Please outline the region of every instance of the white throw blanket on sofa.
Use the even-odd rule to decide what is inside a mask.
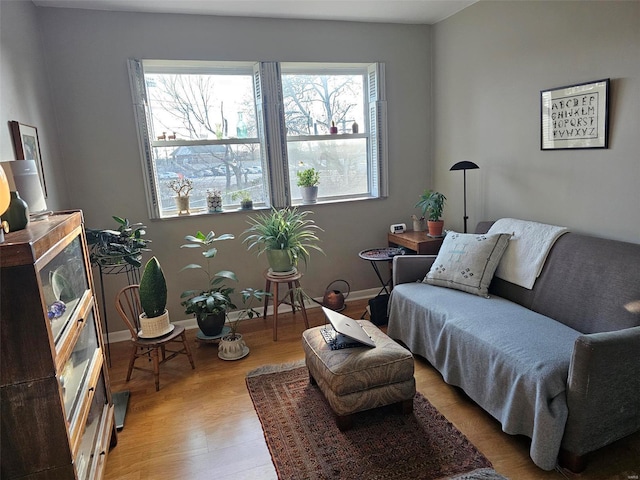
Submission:
[[[538,276],[541,272],[549,252],[556,240],[563,234],[569,232],[567,228],[530,221],[508,218],[504,218],[496,221],[490,228],[488,233],[509,233],[513,234],[506,250],[495,272],[495,276],[528,289],[532,289]]]

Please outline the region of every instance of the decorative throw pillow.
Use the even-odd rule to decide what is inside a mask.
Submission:
[[[488,288],[497,267],[510,239],[511,234],[465,234],[449,231],[445,238],[435,261],[423,282],[434,285],[456,289],[481,296],[488,296]]]

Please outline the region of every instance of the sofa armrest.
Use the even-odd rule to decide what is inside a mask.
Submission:
[[[616,331],[582,335],[576,339],[569,370],[567,390],[567,403],[569,412],[562,447],[572,453],[582,455],[599,448],[625,436],[640,430],[640,354],[640,326]]]
[[[393,286],[403,283],[407,283],[421,281],[428,272],[436,258],[436,255],[398,255],[393,258]]]

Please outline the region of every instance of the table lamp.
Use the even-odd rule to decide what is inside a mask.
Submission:
[[[478,165],[470,161],[460,161],[453,165],[450,169],[450,171],[463,170],[464,182],[464,233],[467,233],[467,219],[468,221],[466,202],[466,170],[471,169],[479,169]]]
[[[0,216],[4,214],[7,210],[9,206],[10,202],[10,193],[8,180],[4,170],[1,166],[0,168]],[[4,242],[4,226],[0,225],[0,238],[0,243]],[[0,217],[0,222],[0,224],[2,223]]]

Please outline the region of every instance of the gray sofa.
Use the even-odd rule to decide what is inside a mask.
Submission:
[[[552,470],[557,462],[573,471],[582,471],[586,465],[586,454],[640,430],[640,245],[567,232],[555,242],[532,291],[494,277],[487,298],[421,282],[436,257],[419,255],[395,256],[393,263],[393,289],[389,304],[388,335],[404,344],[414,353],[425,358],[442,374],[445,381],[463,389],[468,396],[500,422],[504,431],[510,434],[522,434],[531,438],[530,457],[543,470]],[[476,233],[486,233],[491,223],[479,223]]]

